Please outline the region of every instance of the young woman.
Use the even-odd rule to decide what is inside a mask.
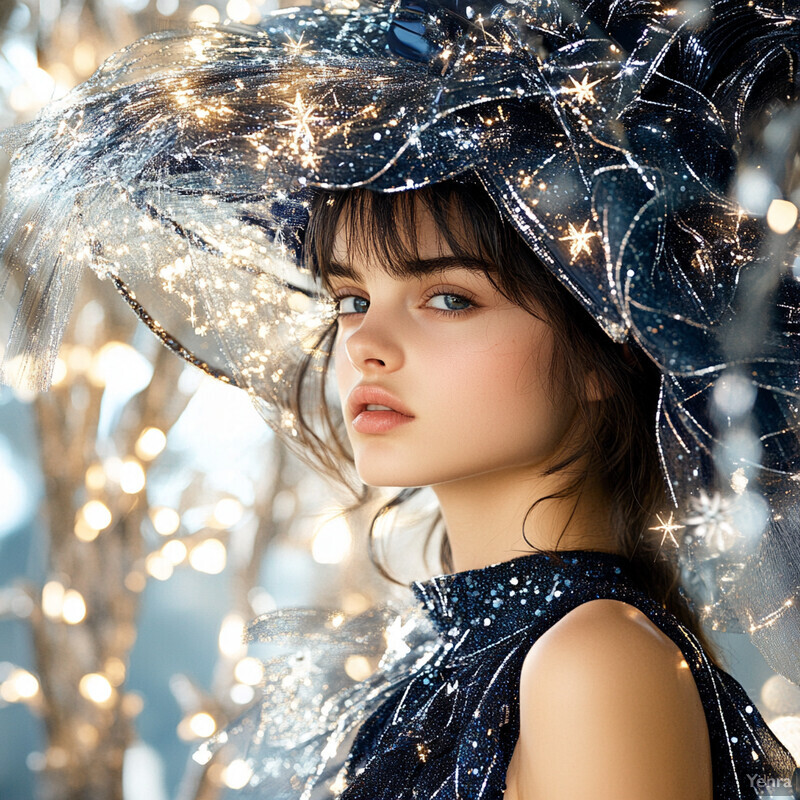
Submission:
[[[659,539],[644,526],[664,502],[653,429],[659,382],[626,345],[615,345],[542,267],[492,209],[489,197],[441,185],[401,196],[334,195],[332,207],[319,201],[312,210],[312,232],[320,225],[318,266],[338,309],[334,364],[346,428],[359,476],[371,486],[432,486],[440,506],[453,571],[478,571],[530,552],[573,551],[580,564],[594,564],[596,552],[618,555],[620,564],[634,559],[640,577],[659,603],[670,603],[684,619],[688,616],[673,586],[665,593],[668,566],[655,559]],[[679,646],[633,604],[589,596],[540,635],[525,654],[519,679],[519,736],[507,777],[505,797],[522,800],[588,792],[598,798],[713,798],[711,746],[700,696]],[[398,211],[391,227],[378,226],[369,209],[379,203]],[[524,296],[509,280],[508,264],[533,276]],[[394,253],[383,239],[386,230],[396,230]],[[438,221],[424,203],[432,195],[438,203]],[[506,701],[513,707],[517,692],[512,677]],[[521,577],[527,570],[525,557],[513,567]]]
[[[796,94],[800,20],[782,4],[720,0],[706,8],[663,9],[658,3],[413,3],[384,6],[336,4],[268,16],[260,29],[223,26],[151,36],[111,59],[94,78],[10,140],[17,146],[3,221],[4,264],[22,274],[22,293],[4,362],[4,380],[46,387],[78,277],[87,266],[109,280],[166,345],[212,375],[246,388],[277,430],[313,464],[352,485],[400,488],[388,511],[430,486],[439,504],[443,574],[412,586],[420,607],[410,620],[385,619],[386,653],[373,677],[338,691],[318,662],[299,661],[267,683],[263,704],[216,740],[245,761],[253,793],[277,798],[535,800],[568,794],[601,798],[754,798],[767,787],[789,787],[795,765],[738,683],[720,667],[697,619],[697,602],[710,623],[738,617],[782,674],[800,681],[796,656],[798,532],[797,312],[800,297],[791,266],[797,243],[791,226],[774,242],[759,219],[729,198],[748,126],[774,115]],[[329,625],[336,646],[319,654],[342,653],[348,626]],[[778,125],[766,139],[785,147],[793,137]]]
[[[394,507],[423,486],[433,487],[445,533],[441,558],[449,574],[414,586],[445,641],[433,671],[404,680],[358,735],[344,797],[472,797],[549,798],[568,792],[603,798],[711,798],[745,796],[753,788],[744,771],[756,761],[763,785],[790,785],[795,762],[769,731],[741,687],[721,667],[694,614],[684,600],[661,533],[650,527],[666,500],[653,426],[659,394],[659,373],[635,347],[614,343],[542,265],[477,183],[468,179],[386,196],[363,190],[316,193],[305,238],[307,263],[336,302],[337,316],[324,345],[332,358],[348,447],[340,439],[332,460],[353,461],[361,481],[372,486],[408,487],[383,509]],[[428,764],[435,739],[440,741],[439,765]],[[429,711],[447,691],[450,707]],[[465,721],[484,718],[474,729]],[[386,778],[389,763],[397,781]]]

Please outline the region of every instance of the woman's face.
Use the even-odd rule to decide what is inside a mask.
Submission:
[[[574,419],[575,405],[570,397],[551,398],[547,382],[552,351],[550,327],[501,295],[482,272],[454,264],[440,272],[395,278],[360,253],[348,253],[341,224],[333,249],[333,260],[351,274],[335,275],[329,279],[340,310],[334,356],[335,371],[348,435],[359,475],[367,485],[399,487],[433,486],[510,468],[543,469],[558,456]],[[418,205],[417,249],[421,260],[452,256],[452,250],[441,240],[428,211]]]

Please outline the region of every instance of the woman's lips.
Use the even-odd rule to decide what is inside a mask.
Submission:
[[[348,407],[352,421],[352,426],[355,431],[366,434],[378,434],[385,433],[403,424],[411,421],[415,418],[397,397],[379,385],[362,384],[353,389],[348,399]]]
[[[393,410],[366,410],[362,411],[353,419],[352,424],[353,429],[360,433],[367,434],[378,434],[385,433],[401,425],[411,422],[414,418],[400,413]]]

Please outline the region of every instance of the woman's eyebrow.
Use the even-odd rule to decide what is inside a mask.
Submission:
[[[480,258],[465,256],[442,256],[433,258],[404,261],[392,270],[402,274],[421,276],[441,272],[451,269],[463,269],[485,273],[497,271],[492,264]],[[328,278],[333,277],[356,280],[362,280],[362,274],[351,265],[343,264],[332,260],[327,266],[326,271]]]
[[[403,264],[402,268],[404,272],[415,275],[425,275],[445,271],[451,269],[464,269],[483,273],[496,271],[495,267],[487,261],[473,256],[442,256],[435,258],[414,260]]]
[[[341,264],[332,260],[326,266],[324,271],[327,278],[337,277],[346,279],[359,280],[361,279],[361,275],[356,269],[349,265]]]

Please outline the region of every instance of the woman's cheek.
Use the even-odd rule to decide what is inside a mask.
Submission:
[[[348,394],[355,382],[353,374],[355,370],[347,357],[342,336],[337,334],[333,352],[333,367],[342,411],[344,412],[346,403],[346,399]]]

